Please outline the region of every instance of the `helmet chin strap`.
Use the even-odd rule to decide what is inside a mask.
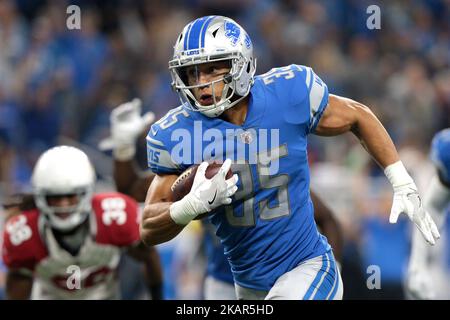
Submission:
[[[231,83],[233,78],[231,74],[227,74],[223,79],[224,83],[227,84]]]

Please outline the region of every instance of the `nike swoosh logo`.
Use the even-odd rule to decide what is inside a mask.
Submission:
[[[213,199],[210,201],[207,202],[211,205],[214,201],[216,197],[217,193],[217,190],[216,189]]]

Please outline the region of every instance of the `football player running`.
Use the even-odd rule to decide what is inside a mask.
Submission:
[[[58,146],[48,150],[41,155],[33,170],[32,183],[35,206],[30,206],[30,200],[26,205],[30,207],[19,212],[20,203],[7,209],[10,215],[5,225],[3,239],[3,260],[8,268],[6,287],[6,297],[12,299],[119,299],[118,269],[121,253],[125,252],[145,264],[143,278],[147,279],[147,283],[152,299],[162,299],[162,275],[158,254],[154,248],[143,245],[139,237],[139,212],[137,203],[128,196],[116,192],[93,194],[95,179],[95,172],[86,154],[77,148],[66,146]]]
[[[428,211],[440,230],[444,227],[444,223],[448,213],[450,202],[450,128],[441,131],[436,134],[433,139],[431,149],[431,159],[437,169],[424,196],[424,206]],[[424,245],[420,238],[420,234],[415,229],[413,233],[411,254],[409,263],[407,285],[407,290],[411,298],[418,299],[448,299],[449,295],[444,296],[439,293],[438,287],[444,285],[447,290],[449,283],[448,272],[443,272],[446,278],[441,285],[435,278],[436,274],[432,274],[433,266],[431,262],[434,251],[431,247]],[[446,266],[439,266],[443,263],[442,259],[435,259],[439,270]],[[445,252],[441,257],[450,254],[450,252]],[[444,246],[444,248],[440,248],[448,251],[450,248]],[[449,237],[448,232],[445,236]]]
[[[390,222],[395,223],[401,213],[405,213],[417,226],[428,243],[434,244],[439,235],[437,228],[427,212],[423,209],[417,187],[400,160],[395,147],[387,132],[369,108],[355,101],[328,93],[327,85],[308,67],[296,64],[274,69],[255,77],[256,63],[250,38],[244,29],[231,19],[220,16],[208,16],[194,20],[186,26],[176,40],[173,58],[169,63],[174,88],[179,94],[183,104],[152,125],[147,138],[149,165],[156,175],[149,188],[141,226],[141,237],[149,246],[173,239],[193,218],[209,212],[208,218],[215,227],[231,266],[238,299],[341,299],[343,294],[342,281],[337,269],[330,245],[318,231],[315,223],[309,189],[309,172],[306,148],[308,135],[332,136],[351,131],[381,167],[392,185],[394,193]],[[170,188],[180,171],[195,163],[200,163],[190,192],[182,200],[172,202]],[[205,177],[207,161],[223,161],[222,169],[210,180]],[[230,167],[235,174],[229,179],[225,178]]]
[[[101,142],[99,148],[103,150],[113,149],[114,162],[114,180],[119,191],[132,197],[139,202],[145,202],[145,195],[154,176],[151,172],[139,172],[138,167],[135,162],[137,143],[139,137],[150,125],[153,120],[153,114],[149,112],[141,116],[141,100],[135,99],[117,106],[110,114],[110,126],[111,136]],[[204,235],[203,242],[207,262],[203,296],[207,300],[236,300],[233,277],[228,260],[224,254],[224,249],[216,235],[213,225],[203,218],[202,223]],[[342,251],[343,237],[338,221],[330,210],[315,193],[310,191],[314,206],[314,217],[319,227],[332,245],[336,258],[340,260]]]

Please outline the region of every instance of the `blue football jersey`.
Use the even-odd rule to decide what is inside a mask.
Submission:
[[[150,168],[157,174],[178,174],[193,164],[214,160],[222,162],[229,157],[233,162],[232,171],[239,175],[238,188],[232,204],[217,208],[208,218],[215,227],[216,234],[220,239],[231,267],[235,282],[244,287],[257,290],[269,290],[280,276],[294,268],[303,261],[321,255],[330,250],[326,238],[318,232],[314,219],[313,206],[309,193],[309,171],[307,153],[307,137],[316,127],[328,103],[328,88],[309,66],[291,65],[282,68],[275,68],[262,75],[256,76],[250,92],[247,115],[243,124],[238,126],[218,118],[209,118],[184,106],[173,109],[164,117],[152,125],[147,138],[148,159]]]
[[[431,152],[431,159],[438,169],[440,174],[439,175],[443,182],[450,186],[450,128],[442,130],[435,135],[432,141]]]

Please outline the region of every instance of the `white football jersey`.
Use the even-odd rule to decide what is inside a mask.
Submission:
[[[122,249],[139,242],[138,204],[127,196],[117,193],[107,193],[94,196],[92,202],[93,211],[90,216],[90,232],[86,237],[77,255],[73,256],[59,245],[53,233],[46,224],[44,216],[35,209],[9,219],[6,224],[5,229],[3,248],[3,258],[6,265],[10,268],[24,269],[33,272],[34,278],[32,293],[32,299],[119,299],[118,266]]]

